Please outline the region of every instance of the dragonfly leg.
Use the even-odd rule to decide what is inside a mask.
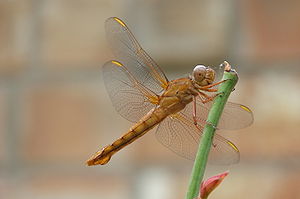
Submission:
[[[193,96],[193,119],[195,127],[199,130],[200,130],[197,123],[196,108],[196,98],[197,97]]]
[[[211,97],[212,96],[210,96],[203,92],[199,91],[198,92],[198,93],[200,97],[200,99],[202,102],[203,104],[203,100],[205,99],[207,99]],[[203,99],[203,98],[204,98],[204,99]]]
[[[196,110],[197,110],[196,105],[196,96],[194,96],[193,99],[193,119],[195,127],[200,131],[202,130],[198,125],[197,115]],[[218,128],[211,123],[212,122],[206,121],[206,124],[208,124],[212,126],[213,128],[217,130]]]
[[[211,101],[215,99],[215,97],[219,96],[219,95],[221,96],[225,93],[223,92],[216,93],[210,96],[200,91],[198,91],[200,98],[201,102],[204,104]],[[203,96],[204,98],[204,99],[200,97]]]
[[[217,89],[203,88],[201,88],[199,89],[204,91],[211,92],[217,92],[219,90]]]
[[[206,89],[207,88],[211,88],[215,86],[225,82],[226,81],[228,80],[226,79],[227,80],[223,80],[212,84],[205,86],[200,87]]]
[[[214,100],[214,98],[223,93],[218,93],[210,96],[200,91],[199,90],[199,95],[201,95],[200,98],[201,102],[204,104],[213,100]],[[202,95],[204,98],[203,100],[201,97]]]
[[[200,131],[201,131],[203,130],[199,127],[198,123],[196,109],[197,111],[196,102],[196,96],[194,96],[193,99],[193,119],[195,127]]]

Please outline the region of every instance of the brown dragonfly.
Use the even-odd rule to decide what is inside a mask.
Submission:
[[[218,95],[216,86],[225,81],[215,81],[217,75],[223,72],[222,67],[215,69],[201,65],[197,65],[190,76],[169,81],[161,69],[141,47],[129,29],[123,21],[115,17],[106,20],[105,26],[107,38],[112,49],[119,61],[113,60],[106,63],[103,67],[103,76],[106,88],[113,104],[118,113],[126,119],[135,123],[126,133],[111,144],[98,151],[87,161],[87,165],[103,165],[107,163],[115,153],[131,143],[146,133],[157,125],[156,135],[159,141],[164,145],[179,155],[189,159],[194,159],[196,153],[203,129],[206,123],[206,119],[214,97]],[[243,128],[250,125],[253,121],[253,114],[249,108],[240,104],[228,102],[220,119],[217,129],[228,129],[230,130]],[[217,133],[214,138],[213,145],[210,154],[211,159],[216,163],[225,164],[232,164],[239,161],[239,150],[233,143]]]

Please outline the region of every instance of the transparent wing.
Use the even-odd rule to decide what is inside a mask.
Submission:
[[[171,150],[179,155],[188,159],[194,159],[196,155],[199,144],[201,138],[203,127],[199,126],[200,130],[194,126],[192,116],[192,111],[189,115],[181,112],[177,114],[168,117],[159,124],[156,134],[157,139],[165,146]],[[230,165],[239,162],[239,152],[237,148],[233,143],[228,140],[217,134],[216,134],[214,138],[213,144],[211,149],[209,158],[209,162],[213,164]]]
[[[129,29],[124,22],[119,19],[115,17],[111,17],[106,20],[105,26],[107,38],[111,47],[113,52],[119,61],[126,66],[132,75],[142,84],[147,88],[158,94],[164,89],[168,86],[168,80],[163,72],[160,68],[151,58],[141,47]]]
[[[158,101],[158,98],[155,93],[146,88],[137,81],[122,63],[115,61],[108,61],[102,68],[104,82],[109,95],[113,105],[118,113],[126,119],[132,122],[136,122],[152,109],[154,107],[155,107]]]
[[[227,102],[225,106],[219,122],[218,127],[220,129],[232,130],[241,129],[250,126],[253,122],[254,120],[253,113],[247,106],[240,104],[231,102]],[[209,106],[213,105],[212,104],[211,102]]]
[[[185,158],[190,159],[194,159],[197,149],[198,144],[201,136],[201,132],[199,132],[197,128],[191,123],[188,117],[181,113],[176,114],[178,115],[170,116],[163,120],[159,125],[156,132],[156,136],[159,141],[165,146],[170,149],[177,154]]]
[[[208,66],[211,68],[215,71],[215,81],[213,82],[217,82],[221,81],[222,78],[224,73],[225,65],[223,64],[221,64],[217,66]]]
[[[231,130],[241,129],[251,125],[252,124],[254,119],[252,111],[247,107],[243,105],[236,103],[231,102],[227,102],[225,106],[221,117],[219,121],[218,128],[218,129]],[[203,104],[201,101],[199,97],[197,97],[196,106],[196,110],[197,120],[201,124],[205,124],[209,111],[213,103],[214,102],[210,102]],[[191,102],[183,111],[186,113],[190,111],[193,111],[193,106]]]
[[[238,148],[232,142],[218,134],[215,134],[214,139],[213,145],[212,145],[209,158],[209,162],[214,164],[221,165],[229,165],[238,163],[240,160],[240,154]]]

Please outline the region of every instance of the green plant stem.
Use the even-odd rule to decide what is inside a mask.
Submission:
[[[236,84],[238,80],[237,74],[233,69],[229,72],[224,71],[223,79],[227,80],[219,86],[218,91],[219,94],[215,99],[208,115],[207,122],[204,128],[203,134],[201,138],[198,150],[193,167],[189,185],[187,194],[185,199],[193,199],[198,196],[200,183],[202,182],[203,177],[212,143],[214,134],[216,129],[214,128],[217,126],[225,105],[230,94]]]

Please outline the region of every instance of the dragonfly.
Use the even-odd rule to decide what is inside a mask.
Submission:
[[[113,60],[106,62],[102,68],[104,82],[112,103],[116,110],[121,116],[135,124],[124,134],[112,143],[98,151],[87,160],[87,165],[103,165],[109,162],[112,156],[117,152],[133,142],[158,125],[156,132],[156,137],[162,144],[179,155],[188,159],[194,159],[204,127],[206,123],[206,119],[214,98],[218,95],[217,90],[217,86],[227,80],[217,81],[218,75],[222,73],[222,63],[219,68],[207,67],[203,65],[197,65],[193,70],[192,75],[185,77],[169,81],[163,71],[156,63],[143,49],[125,23],[120,19],[116,17],[111,17],[106,20],[105,25],[106,34],[108,42],[118,60]],[[253,113],[248,107],[241,104],[231,102],[227,102],[219,122],[217,129],[230,130],[238,129],[246,127],[252,124],[253,120]],[[210,162],[228,165],[233,164],[238,162],[240,157],[238,148],[230,141],[216,132],[210,153]]]

